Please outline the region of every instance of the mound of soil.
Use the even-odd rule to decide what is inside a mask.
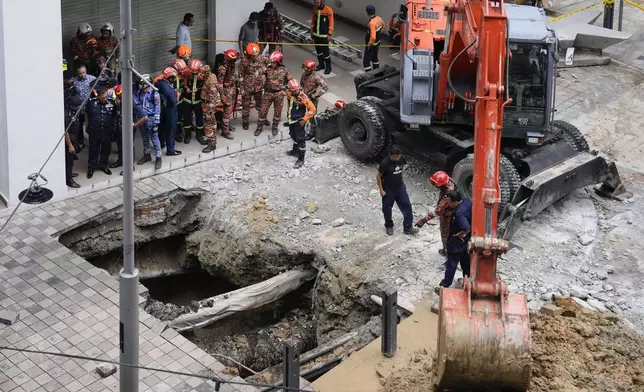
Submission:
[[[572,392],[640,392],[644,391],[644,337],[613,314],[602,313],[585,308],[568,298],[556,298],[556,305],[564,309],[560,316],[551,316],[539,313],[531,314],[532,346],[532,380],[529,392],[549,392],[553,391]],[[416,391],[427,391],[435,381],[434,353],[420,352],[414,355],[406,367],[393,373],[385,381],[381,392]]]

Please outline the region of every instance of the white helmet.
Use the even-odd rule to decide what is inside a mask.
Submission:
[[[139,84],[145,84],[144,80],[151,84],[152,80],[152,79],[150,75],[148,74],[142,74],[141,77],[141,81],[140,79]]]
[[[92,33],[92,29],[90,25],[86,22],[82,22],[78,27],[78,28],[77,32],[80,34],[88,34]]]
[[[112,24],[108,22],[101,27],[101,31],[107,30],[108,32],[109,30],[112,35],[114,34],[114,28]]]

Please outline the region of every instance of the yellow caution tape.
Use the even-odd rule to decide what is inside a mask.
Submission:
[[[633,2],[634,1],[628,0],[624,0],[625,3],[641,10],[644,11],[644,6],[641,5]]]
[[[597,6],[601,4],[602,4],[602,2],[598,2],[582,8],[571,12],[566,14],[561,15],[557,17],[550,19],[549,22],[550,23],[556,22],[563,19],[586,10]]]
[[[292,46],[313,47],[317,46],[336,47],[343,47],[347,46],[354,47],[359,47],[363,48],[367,46],[366,44],[324,44],[306,43],[284,42],[274,43],[276,42],[258,42],[258,44],[268,44],[284,46]],[[238,41],[232,40],[221,40],[215,39],[197,38],[193,38],[192,41],[199,42],[233,43],[238,45]],[[144,41],[175,41],[174,37],[159,38],[155,37],[138,37],[133,40]],[[399,45],[378,45],[382,48],[399,48]]]

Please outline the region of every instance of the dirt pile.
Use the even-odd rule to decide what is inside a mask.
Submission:
[[[564,309],[560,316],[551,316],[539,313],[531,314],[532,346],[533,365],[531,386],[528,392],[548,392],[552,391],[577,392],[611,391],[618,392],[644,392],[644,338],[612,313],[601,313],[581,306],[569,298],[556,298],[556,305]],[[385,381],[381,392],[408,391],[424,391],[435,381],[434,353],[421,353],[414,355],[406,367],[392,373]]]

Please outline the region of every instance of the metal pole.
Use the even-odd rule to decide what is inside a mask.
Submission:
[[[391,358],[394,356],[397,350],[397,326],[398,322],[397,307],[397,290],[392,287],[387,287],[381,292],[382,304],[382,324],[381,347],[381,351],[384,356]]]
[[[620,0],[619,6],[618,23],[618,31],[622,31],[623,14],[624,4],[624,0]]]
[[[615,0],[603,0],[604,6],[604,12],[603,27],[609,29],[613,29],[614,8],[614,4]]]
[[[300,348],[299,341],[294,339],[290,339],[283,342],[283,359],[284,363],[283,386],[290,388],[300,388],[299,380],[300,376]]]
[[[120,273],[119,289],[120,299],[120,363],[132,366],[120,365],[120,392],[139,392],[139,375],[138,368],[134,367],[139,365],[139,316],[138,297],[139,275],[134,259],[134,210],[133,187],[133,129],[132,124],[133,118],[132,53],[132,27],[131,4],[132,0],[120,0],[120,26],[124,34],[120,61],[122,69],[122,134],[123,156],[123,251],[124,266]]]

